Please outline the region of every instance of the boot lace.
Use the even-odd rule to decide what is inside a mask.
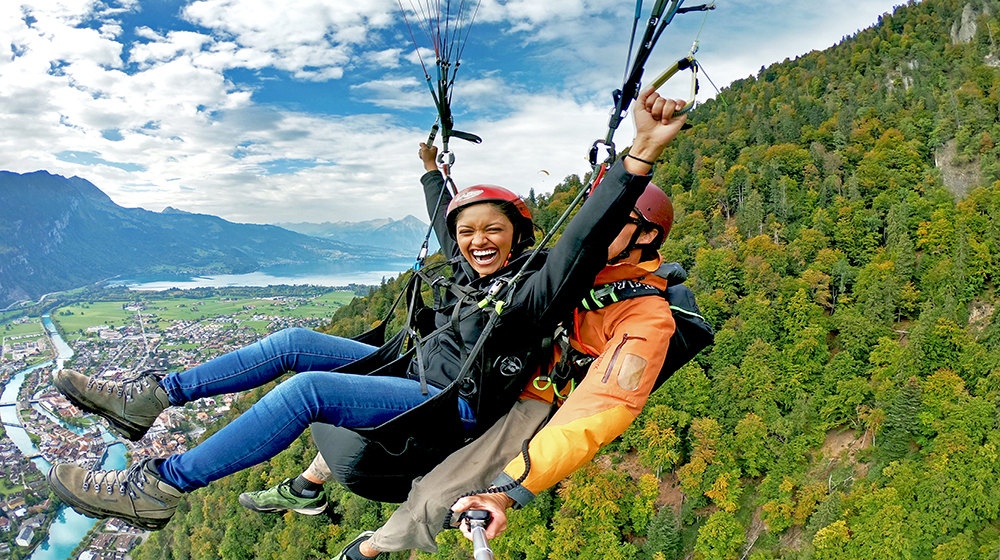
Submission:
[[[154,368],[143,370],[132,377],[121,381],[113,381],[101,380],[95,377],[90,378],[87,385],[88,390],[96,386],[98,392],[104,391],[109,395],[117,391],[117,398],[123,398],[126,403],[132,398],[143,393],[144,388],[149,388],[152,384],[150,379],[158,381],[163,375],[163,369]]]
[[[120,495],[133,497],[137,496],[128,486],[133,485],[141,491],[145,483],[145,476],[141,473],[144,461],[135,463],[126,470],[102,470],[92,467],[85,476],[81,489],[86,493],[93,485],[95,494],[100,494],[103,487],[106,487],[106,492],[109,496],[113,495],[116,487]]]

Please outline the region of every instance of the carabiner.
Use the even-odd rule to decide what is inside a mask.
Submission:
[[[438,154],[437,159],[437,164],[440,166],[452,166],[455,162],[455,157],[454,152],[448,151],[447,150]]]
[[[652,82],[650,87],[654,90],[658,89],[678,72],[683,70],[690,69],[692,74],[690,100],[681,109],[674,111],[673,115],[681,115],[689,112],[695,108],[696,104],[696,96],[698,92],[698,63],[693,53],[677,61],[677,62],[662,73]]]
[[[588,159],[592,166],[596,166],[597,163],[601,145],[607,150],[608,154],[605,161],[613,161],[613,159],[616,154],[616,150],[613,141],[598,139],[593,144],[588,155]]]

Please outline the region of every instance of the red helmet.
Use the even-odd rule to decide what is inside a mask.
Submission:
[[[517,237],[515,241],[515,248],[522,250],[534,243],[534,227],[530,210],[519,196],[505,188],[493,185],[482,184],[465,188],[458,192],[448,205],[446,220],[449,233],[454,239],[458,214],[465,207],[476,204],[490,202],[498,205],[514,226],[514,230]]]
[[[665,239],[671,228],[674,214],[672,204],[668,196],[655,184],[649,183],[637,201],[635,209],[645,221],[659,227],[662,234],[657,245]]]

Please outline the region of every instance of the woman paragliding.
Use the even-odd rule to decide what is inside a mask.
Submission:
[[[447,256],[458,258],[454,279],[434,285],[443,292],[435,309],[412,309],[405,333],[413,346],[398,356],[399,345],[380,348],[300,329],[282,331],[190,370],[160,376],[146,373],[126,382],[103,381],[63,369],[55,385],[80,408],[102,415],[131,439],[139,439],[163,409],[208,396],[236,392],[263,385],[290,371],[297,373],[275,387],[239,417],[189,451],[165,457],[136,460],[125,470],[91,471],[74,464],[57,464],[48,472],[48,480],[56,495],[79,512],[92,517],[117,517],[133,525],[154,530],[166,526],[183,494],[267,459],[284,449],[313,422],[349,429],[375,442],[391,456],[414,452],[419,458],[408,467],[424,468],[480,433],[507,411],[539,360],[538,346],[590,288],[597,273],[604,267],[608,248],[624,225],[648,182],[651,166],[685,121],[672,115],[679,105],[646,90],[635,112],[637,135],[628,158],[620,160],[606,173],[601,186],[584,205],[548,254],[522,252],[531,239],[530,217],[514,197],[495,187],[472,187],[450,197],[445,186],[451,179],[435,170],[422,177],[433,227]],[[442,114],[442,136],[457,135]],[[442,80],[448,84],[454,75],[445,71]]]
[[[451,449],[479,433],[506,411],[531,371],[512,367],[532,341],[541,341],[580,300],[606,262],[608,247],[622,228],[649,180],[649,165],[676,134],[684,119],[671,119],[674,104],[650,93],[652,109],[636,113],[643,125],[633,147],[635,155],[614,165],[595,194],[584,204],[559,241],[535,269],[524,271],[514,247],[527,236],[522,228],[515,239],[515,225],[502,210],[486,208],[506,196],[481,188],[469,188],[451,200],[439,197],[446,211],[434,221],[442,246],[452,254],[467,254],[474,277],[458,291],[448,306],[434,311],[429,333],[418,341],[419,359],[407,359],[403,375],[361,375],[331,371],[334,365],[374,349],[311,331],[284,331],[185,372],[174,372],[161,379],[150,374],[125,383],[103,382],[65,369],[55,383],[75,404],[110,419],[115,426],[132,427],[129,437],[140,437],[163,408],[207,396],[240,391],[266,383],[289,371],[301,372],[282,382],[239,417],[188,452],[136,461],[123,471],[90,471],[74,464],[55,464],[47,478],[58,497],[81,513],[95,517],[115,517],[147,529],[160,529],[169,521],[183,493],[268,459],[284,449],[314,421],[352,429],[391,444],[418,435],[438,449]],[[444,189],[439,174],[424,177],[425,190]],[[409,419],[425,413],[437,419],[432,427]],[[435,402],[428,412],[419,404]],[[478,336],[491,325],[490,337]],[[512,277],[523,274],[516,285]]]

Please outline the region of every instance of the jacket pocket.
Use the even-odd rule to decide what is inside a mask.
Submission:
[[[617,364],[618,374],[617,383],[623,390],[634,391],[638,386],[645,368],[647,361],[640,356],[626,352],[622,353],[623,349],[630,340],[639,340],[646,341],[644,337],[630,336],[625,332],[621,341],[616,347],[608,363],[602,382],[607,384]]]

